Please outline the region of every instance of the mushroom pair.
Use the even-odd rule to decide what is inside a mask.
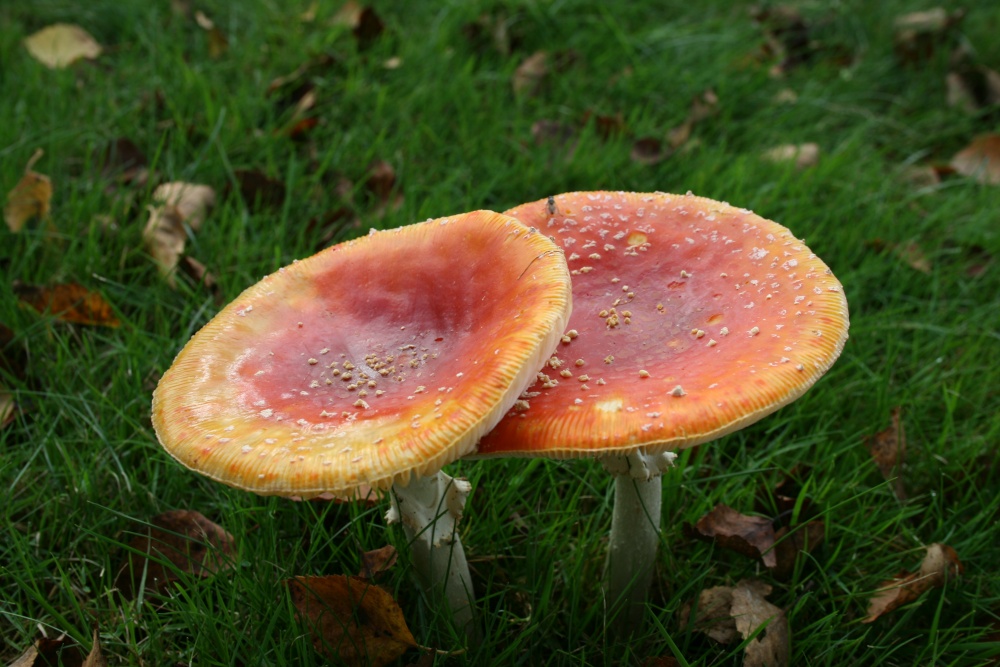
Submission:
[[[786,229],[745,210],[695,196],[593,192],[561,195],[515,208],[506,215],[477,212],[378,233],[331,248],[269,276],[239,296],[186,345],[155,391],[153,422],[161,442],[184,465],[225,483],[261,494],[312,496],[325,492],[349,495],[360,484],[393,491],[389,518],[401,521],[412,544],[414,564],[427,587],[444,590],[458,625],[472,628],[471,580],[455,527],[469,487],[438,471],[461,456],[597,457],[615,477],[615,503],[609,552],[607,594],[620,628],[633,627],[642,610],[659,540],[661,474],[678,449],[708,441],[752,423],[801,395],[837,359],[846,339],[847,311],[842,289],[827,267]]]

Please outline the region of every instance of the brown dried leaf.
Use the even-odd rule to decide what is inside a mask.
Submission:
[[[897,497],[902,500],[906,498],[902,477],[902,466],[906,453],[906,440],[901,421],[901,409],[898,405],[892,412],[892,423],[888,428],[873,435],[865,438],[865,445],[884,478],[888,480],[893,480],[893,490]]]
[[[357,24],[353,28],[353,34],[357,42],[359,50],[364,50],[370,47],[384,31],[385,25],[372,7],[364,7],[359,15]]]
[[[646,165],[654,165],[665,159],[670,155],[670,151],[666,149],[660,139],[653,137],[644,137],[636,140],[633,144],[630,156],[631,160],[638,163]]]
[[[375,200],[379,203],[385,203],[389,201],[392,196],[392,192],[396,181],[396,175],[395,170],[391,164],[383,160],[377,160],[369,167],[368,174],[365,184],[365,189],[372,194]]]
[[[81,667],[107,667],[107,661],[101,649],[100,639],[98,629],[94,626],[92,640],[92,648],[90,652],[83,662]]]
[[[809,553],[821,544],[825,536],[825,525],[823,521],[817,520],[798,526],[791,532],[788,527],[781,527],[775,534],[775,542],[776,565],[771,572],[778,579],[787,579],[794,572],[795,564],[800,553]]]
[[[34,217],[42,219],[47,217],[49,213],[52,194],[52,184],[48,176],[33,171],[32,168],[45,152],[38,148],[29,160],[25,168],[24,174],[20,180],[8,194],[6,203],[4,207],[4,219],[10,230],[15,233],[21,231],[28,220]]]
[[[946,76],[947,100],[948,105],[954,107],[960,107],[968,113],[974,113],[988,106],[1000,105],[1000,73],[984,66],[969,66],[950,72]]]
[[[4,385],[0,384],[0,429],[4,428],[10,424],[14,419],[16,415],[17,406],[11,393]]]
[[[950,164],[960,174],[970,177],[983,184],[1000,185],[1000,134],[986,134],[975,138],[969,145],[954,156]]]
[[[223,305],[225,301],[224,297],[215,277],[207,268],[205,265],[195,258],[188,256],[183,256],[180,261],[179,268],[186,275],[196,284],[201,284],[206,287],[217,305]]]
[[[796,145],[794,144],[788,144],[775,147],[765,151],[762,156],[767,161],[778,163],[793,162],[797,169],[803,169],[814,166],[818,162],[820,151],[818,144],[810,142]]]
[[[80,646],[72,639],[65,634],[55,638],[41,637],[20,656],[13,662],[8,667],[47,667],[59,665],[66,667],[75,667],[83,665],[84,657]]]
[[[236,169],[234,174],[239,186],[240,195],[246,204],[251,210],[255,211],[265,208],[278,208],[284,203],[286,196],[286,189],[283,182],[268,176],[259,170],[251,169]]]
[[[735,551],[751,558],[761,558],[766,567],[773,568],[777,566],[774,548],[775,535],[771,520],[761,517],[744,515],[729,507],[720,503],[698,521],[695,527],[697,535],[712,540],[721,547]]]
[[[18,299],[42,314],[49,314],[64,322],[96,326],[119,327],[120,323],[109,304],[100,293],[90,291],[76,283],[57,284],[47,287],[27,285],[15,283],[13,287]]]
[[[912,65],[928,60],[939,46],[949,43],[954,35],[952,29],[960,23],[965,14],[965,10],[958,9],[950,13],[943,8],[937,7],[928,10],[910,13],[897,17],[894,22],[894,46],[897,56],[903,63]]]
[[[183,182],[170,182],[158,186],[152,196],[153,203],[168,207],[175,207],[183,222],[196,231],[200,228],[209,210],[214,207],[216,198],[215,191],[210,186]]]
[[[359,25],[363,8],[359,3],[354,0],[347,0],[336,13],[330,19],[330,25],[348,27],[353,29]]]
[[[694,97],[689,108],[688,115],[682,125],[672,128],[667,134],[667,140],[670,147],[675,150],[679,148],[688,142],[695,126],[700,122],[714,115],[718,112],[719,99],[712,89],[707,89]]]
[[[467,23],[462,26],[462,32],[465,38],[476,48],[481,52],[491,48],[504,57],[509,56],[520,44],[521,40],[519,36],[511,31],[512,22],[505,14],[495,14],[483,13],[475,21]]]
[[[103,178],[141,187],[145,185],[149,175],[146,157],[136,144],[126,137],[118,137],[109,143],[100,158],[101,174]]]
[[[732,604],[732,587],[718,586],[702,590],[699,594],[693,628],[720,643],[727,644],[736,641],[738,636],[736,626],[730,612]],[[680,609],[678,621],[681,628],[689,627],[691,620],[692,603],[688,602]]]
[[[881,616],[915,600],[925,592],[931,589],[944,586],[946,582],[964,573],[964,567],[953,548],[943,544],[935,543],[930,545],[918,571],[911,573],[903,573],[891,580],[883,583],[870,601],[866,618],[861,622],[871,623]]]
[[[808,26],[796,7],[784,5],[771,5],[752,10],[752,18],[762,27],[766,41],[762,57],[770,59],[775,58],[779,61],[771,70],[772,76],[781,76],[793,68],[807,62],[813,57],[816,47],[810,38]]]
[[[311,630],[315,650],[328,659],[343,665],[367,665],[382,667],[396,660],[409,649],[417,646],[398,605],[388,592],[359,578],[336,575],[319,577],[298,577],[286,581],[299,620]]]
[[[744,649],[745,656],[743,663],[745,667],[782,667],[789,664],[790,654],[790,638],[787,618],[782,610],[764,599],[772,590],[770,586],[755,580],[742,580],[733,588],[731,613],[739,633],[745,640],[763,626],[767,625]]]
[[[382,548],[362,553],[361,556],[362,565],[361,570],[357,576],[362,579],[373,581],[396,564],[398,555],[395,548],[391,545],[387,545]]]
[[[172,510],[152,518],[141,534],[132,539],[128,546],[129,552],[115,579],[115,586],[126,599],[133,600],[143,587],[147,593],[159,594],[179,578],[178,572],[204,578],[208,578],[231,568],[231,562],[235,554],[235,542],[233,536],[195,510]]]
[[[517,68],[513,76],[512,85],[514,93],[518,95],[534,96],[539,94],[549,70],[549,57],[547,51],[539,50],[524,59]]]
[[[85,30],[78,25],[60,23],[44,28],[24,39],[24,44],[29,53],[37,60],[51,69],[59,69],[67,67],[79,59],[95,59],[101,55],[102,49],[98,42]]]
[[[745,648],[744,665],[756,667],[782,667],[789,664],[790,646],[788,623],[783,611],[765,600],[772,590],[770,586],[758,580],[742,580],[734,587],[719,586],[703,590],[699,595],[693,628],[722,644],[730,644],[749,637],[758,631],[762,626],[766,626]],[[679,623],[682,628],[689,626],[692,607],[690,602],[684,605],[679,614]]]

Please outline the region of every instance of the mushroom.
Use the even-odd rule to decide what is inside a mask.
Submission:
[[[551,235],[567,254],[573,282],[574,311],[559,349],[540,371],[529,405],[510,413],[480,443],[475,456],[597,457],[615,478],[615,499],[607,564],[606,596],[619,635],[637,627],[651,580],[660,528],[662,484],[658,478],[679,450],[712,440],[751,424],[799,397],[835,362],[847,339],[848,313],[843,289],[828,267],[787,229],[744,209],[690,195],[582,192],[565,194],[517,207],[506,213]]]
[[[393,492],[387,520],[401,521],[411,546],[415,570],[430,593],[443,590],[457,625],[473,635],[472,582],[456,528],[470,485],[440,472],[441,467],[469,452],[512,406],[556,345],[569,317],[572,289],[563,253],[549,238],[509,217],[485,210],[379,232],[332,247],[277,271],[240,294],[190,340],[161,379],[153,395],[152,422],[161,445],[182,464],[217,481],[262,495],[312,497],[326,492],[349,497],[360,484]]]

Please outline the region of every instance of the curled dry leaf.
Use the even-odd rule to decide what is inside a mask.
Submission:
[[[803,169],[814,166],[818,161],[820,150],[818,144],[810,142],[801,144],[791,144],[781,145],[770,149],[764,152],[762,156],[767,161],[778,163],[794,163],[797,169]]]
[[[409,649],[417,646],[397,603],[387,591],[360,578],[337,575],[317,577],[298,577],[285,581],[300,622],[309,628],[316,651],[328,659],[342,665],[367,665],[381,667],[394,661]]]
[[[37,60],[51,69],[59,69],[67,67],[79,59],[95,59],[101,55],[102,49],[100,45],[86,30],[77,25],[60,23],[44,28],[24,39],[24,44],[29,53]]]
[[[865,438],[865,445],[882,475],[887,480],[893,480],[893,490],[899,499],[905,499],[906,495],[903,487],[902,466],[906,452],[906,440],[901,421],[901,409],[898,405],[892,412],[892,422],[890,426],[882,431]]]
[[[194,14],[195,20],[198,26],[208,34],[208,40],[209,56],[213,59],[218,59],[227,51],[229,44],[228,40],[225,35],[218,26],[216,26],[210,17],[200,10],[196,10]]]
[[[1000,134],[987,134],[975,138],[969,145],[954,156],[951,161],[951,166],[960,174],[970,177],[983,184],[1000,185]]]
[[[954,71],[949,72],[946,76],[947,102],[949,106],[958,107],[971,114],[977,112],[986,107],[1000,105],[1000,73],[984,66],[966,66]]]
[[[542,92],[542,87],[549,70],[549,54],[543,50],[539,50],[524,59],[516,69],[512,81],[513,92],[519,95],[534,96]]]
[[[821,544],[825,536],[825,523],[819,519],[797,526],[793,530],[783,526],[775,534],[775,546],[776,564],[772,571],[773,575],[778,579],[783,580],[789,578],[794,571],[800,553],[809,553]]]
[[[903,572],[891,580],[884,582],[869,603],[867,615],[862,622],[871,623],[881,616],[915,600],[925,592],[933,588],[943,587],[947,581],[956,578],[964,573],[964,567],[954,549],[947,545],[935,543],[930,545],[918,571],[911,573]]]
[[[330,25],[348,27],[352,29],[359,25],[363,8],[356,0],[347,0],[331,18],[329,22]]]
[[[782,610],[765,599],[773,590],[770,586],[758,580],[742,580],[734,587],[719,586],[704,590],[699,594],[693,628],[720,643],[729,644],[756,635],[744,649],[744,665],[750,667],[782,667],[789,664],[790,650],[789,628],[786,616]],[[688,602],[679,611],[679,622],[682,628],[691,625],[692,603]]]
[[[195,510],[172,510],[152,518],[143,531],[129,542],[127,556],[115,578],[115,586],[126,599],[134,599],[141,589],[153,593],[162,593],[169,584],[178,580],[181,573],[206,578],[230,569],[235,552],[235,539],[226,531]]]
[[[773,568],[777,565],[774,549],[775,535],[771,520],[761,517],[744,515],[729,507],[720,503],[708,513],[699,519],[695,527],[696,535],[713,541],[721,547],[735,551],[751,558],[761,558],[766,567]]]
[[[719,100],[713,89],[707,89],[692,99],[686,119],[681,125],[671,129],[667,135],[667,141],[672,149],[678,149],[689,141],[694,127],[702,121],[718,113]]]
[[[115,327],[120,326],[120,321],[115,315],[111,306],[100,293],[91,291],[76,283],[57,284],[47,287],[27,285],[15,283],[13,287],[18,299],[42,314],[50,314],[60,321],[85,325]]]
[[[245,203],[251,210],[256,211],[266,208],[278,208],[284,203],[286,196],[286,189],[283,182],[268,176],[260,170],[252,169],[236,169],[234,174],[239,186],[240,195]]]
[[[670,151],[665,148],[663,143],[660,139],[653,137],[644,137],[634,141],[630,154],[631,161],[646,165],[654,165],[662,161],[670,155]]]
[[[358,578],[373,581],[396,564],[398,555],[395,548],[390,544],[378,549],[361,553],[361,570],[358,575]]]
[[[915,64],[928,60],[938,47],[951,41],[952,37],[952,29],[960,23],[965,14],[965,10],[959,9],[949,12],[940,6],[932,9],[910,13],[897,17],[894,22],[894,48],[898,58],[905,64]]]
[[[359,16],[357,25],[354,26],[352,32],[357,42],[359,50],[364,50],[370,47],[384,31],[385,27],[383,22],[375,10],[370,7],[364,7]]]
[[[186,225],[194,232],[199,229],[209,210],[215,205],[215,192],[210,186],[180,182],[161,184],[153,193],[153,205],[149,206],[150,216],[143,233],[143,239],[160,272],[166,279],[170,286],[175,286],[174,272],[186,245],[187,233]]]
[[[15,233],[19,232],[32,217],[46,218],[50,210],[50,203],[53,191],[51,181],[48,176],[33,171],[32,168],[45,152],[38,148],[29,160],[25,168],[24,174],[20,180],[8,194],[4,209],[4,219],[10,230]]]

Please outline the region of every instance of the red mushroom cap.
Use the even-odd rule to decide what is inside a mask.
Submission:
[[[847,342],[848,312],[843,289],[828,267],[787,229],[742,208],[690,195],[584,192],[566,194],[524,205],[506,212],[552,236],[565,250],[572,275],[574,307],[568,334],[520,403],[480,443],[477,454],[565,457],[623,454],[640,447],[652,452],[679,449],[715,439],[760,419],[803,394],[833,363]]]
[[[430,474],[463,455],[504,415],[556,345],[569,317],[572,290],[563,254],[547,237],[509,217],[485,210],[376,233],[333,247],[279,270],[243,292],[189,341],[159,383],[153,397],[153,424],[162,446],[181,463],[216,480],[254,493],[310,497],[325,492],[348,494],[361,483],[383,490],[395,482],[406,484],[412,475]]]

